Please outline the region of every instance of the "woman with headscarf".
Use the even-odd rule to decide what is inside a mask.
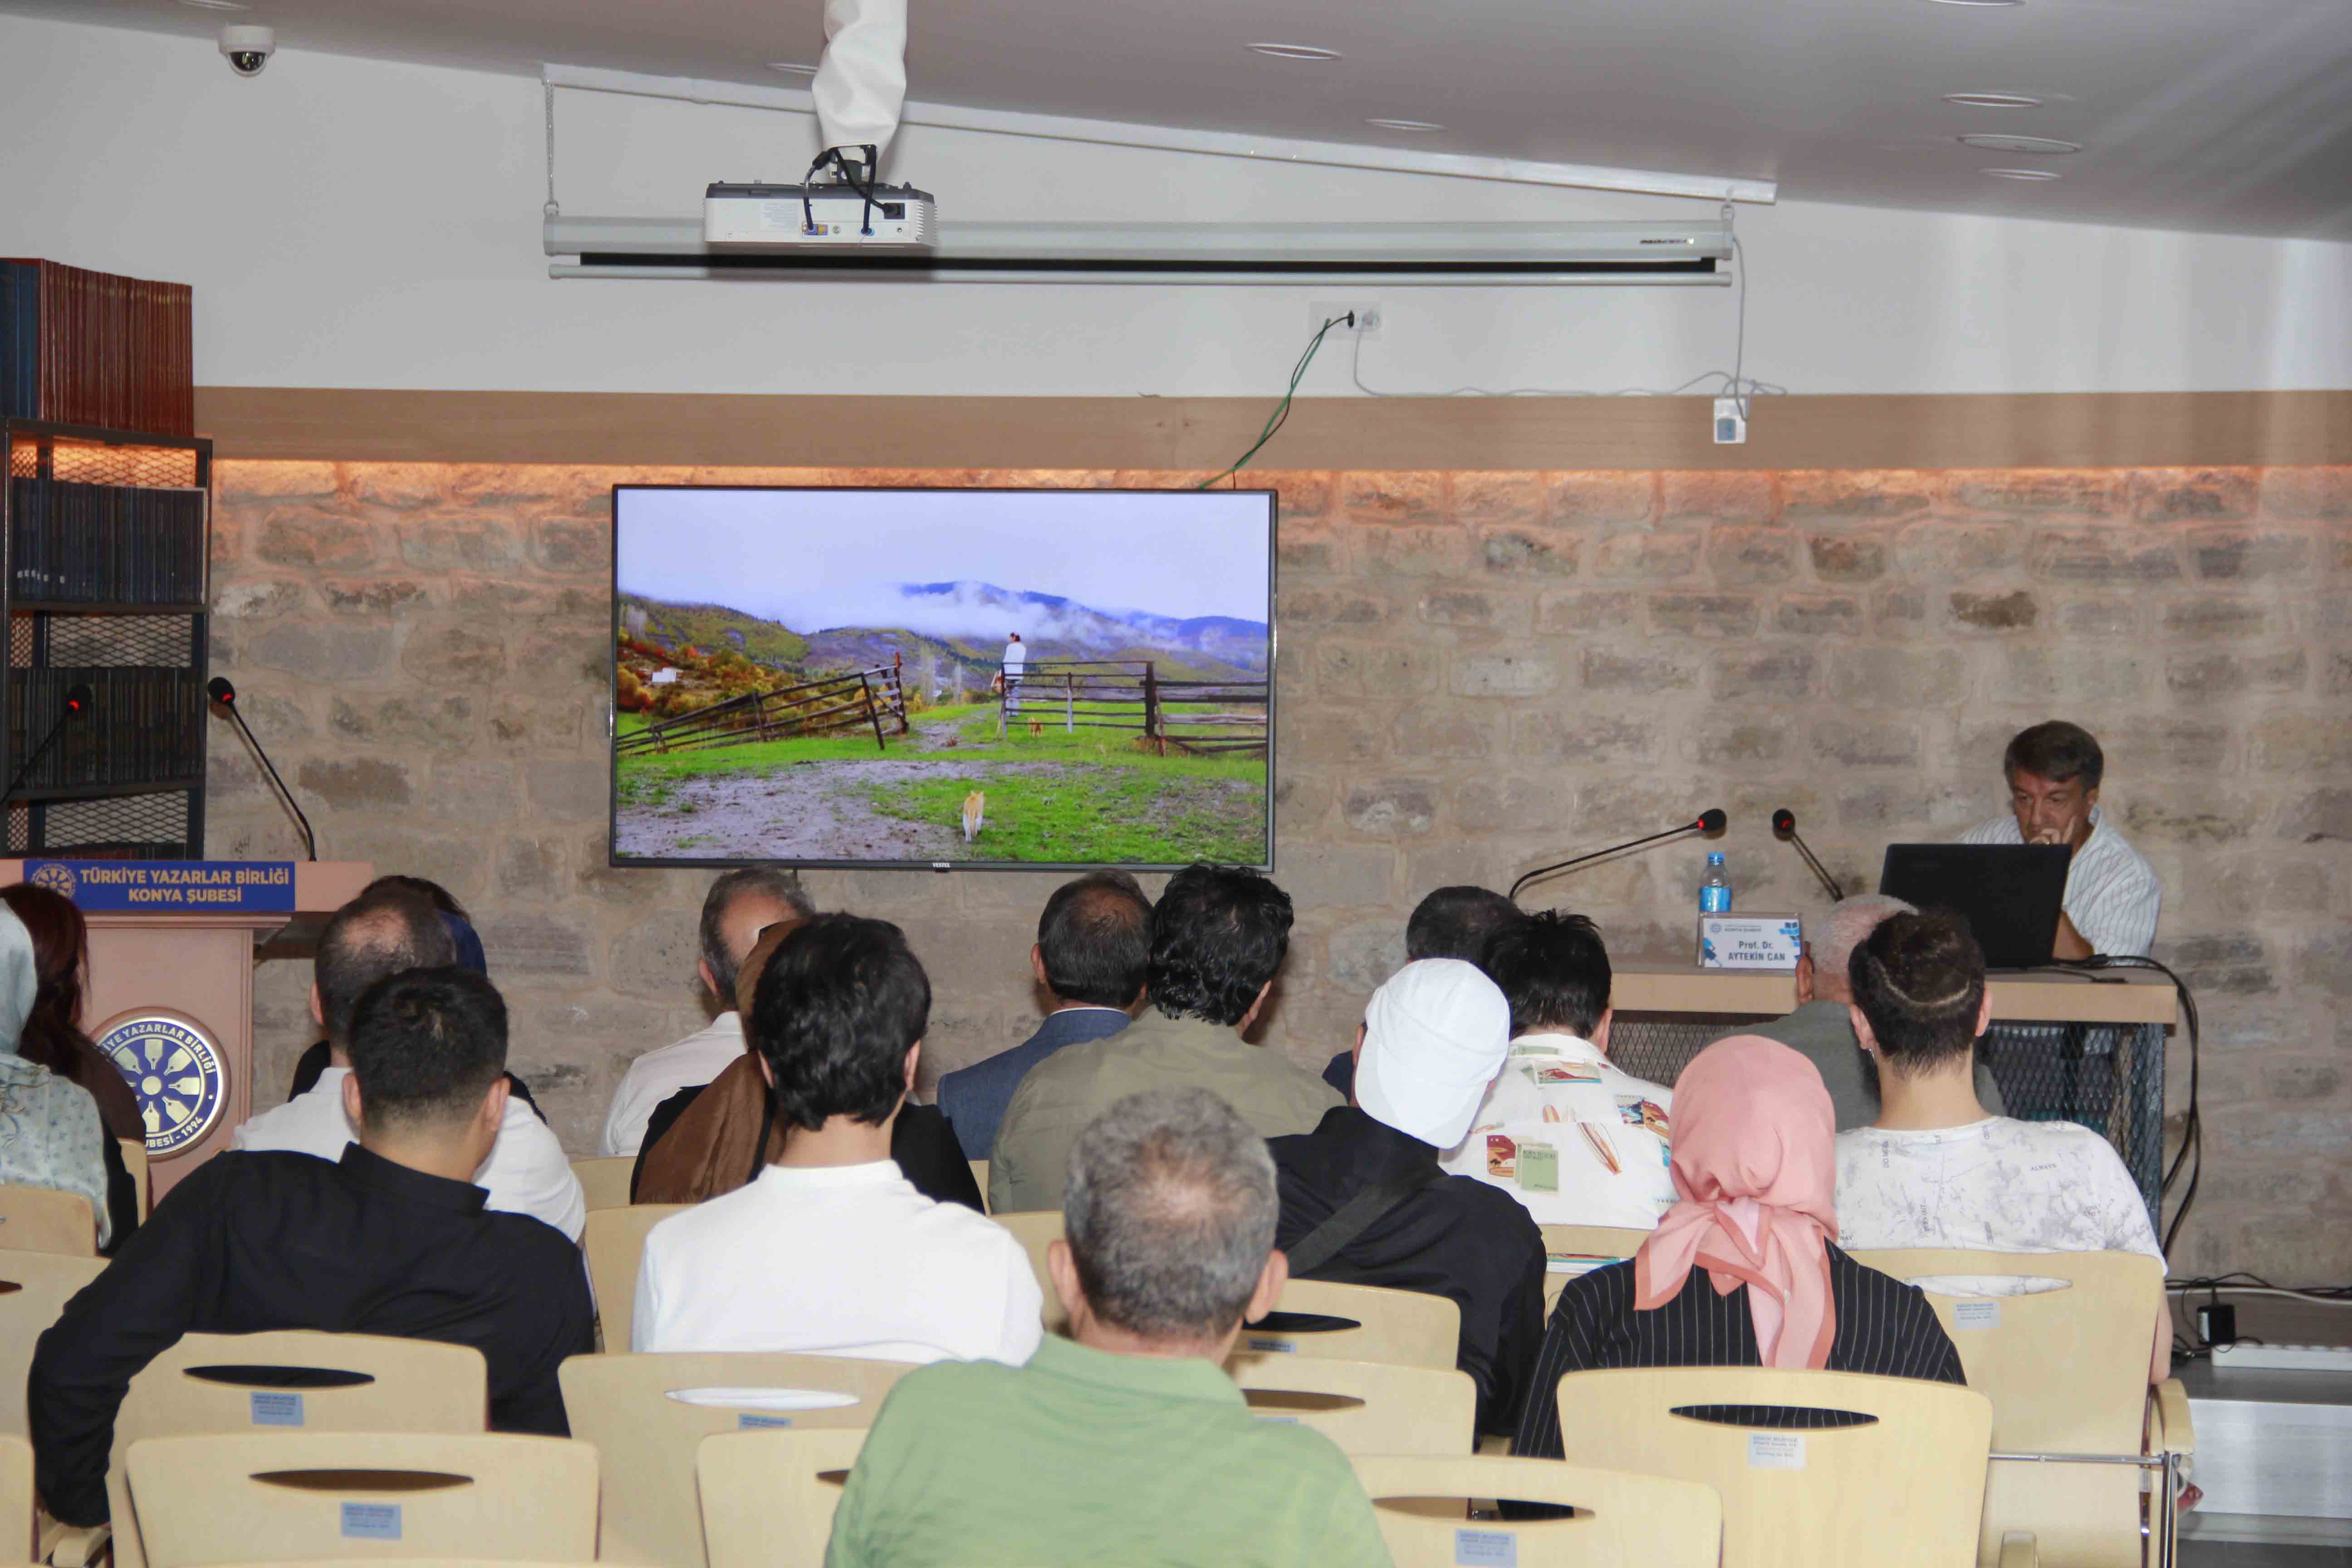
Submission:
[[[83,989],[89,963],[86,919],[71,900],[37,883],[16,883],[0,889],[0,901],[22,921],[32,942],[37,974],[37,994],[19,1037],[18,1054],[87,1089],[96,1100],[108,1131],[117,1139],[143,1140],[146,1132],[135,1093],[112,1060],[100,1052],[82,1028]]]
[[[1675,1084],[1670,1172],[1678,1199],[1633,1259],[1593,1270],[1566,1286],[1554,1310],[1513,1449],[1518,1455],[1557,1458],[1562,1454],[1556,1384],[1566,1373],[1601,1368],[1707,1365],[1822,1369],[1965,1384],[1958,1353],[1921,1291],[1854,1261],[1836,1246],[1834,1113],[1818,1069],[1791,1047],[1759,1036],[1737,1036],[1714,1043],[1691,1062]]]
[[[110,1252],[136,1224],[136,1201],[119,1151],[90,1093],[18,1049],[40,994],[35,947],[25,924],[13,911],[0,906],[0,1184],[39,1187],[76,1194],[89,1200],[95,1218],[97,1245]]]

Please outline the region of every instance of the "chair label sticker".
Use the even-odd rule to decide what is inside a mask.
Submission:
[[[346,1501],[341,1505],[341,1535],[346,1539],[396,1542],[402,1539],[402,1507],[398,1504],[364,1503]]]
[[[739,1414],[736,1424],[739,1430],[789,1428],[794,1424],[790,1416],[747,1412]]]
[[[1454,1533],[1454,1563],[1460,1568],[1517,1568],[1517,1535],[1509,1531],[1457,1529]]]
[[[288,1426],[300,1427],[305,1425],[304,1397],[300,1393],[252,1391],[249,1394],[250,1424],[259,1426]]]
[[[1801,1434],[1784,1432],[1752,1432],[1748,1435],[1748,1464],[1750,1468],[1801,1470],[1806,1468],[1806,1439]]]
[[[1990,1300],[1971,1300],[1956,1302],[1953,1308],[1954,1328],[1975,1330],[1990,1330],[1998,1328],[2000,1316],[2000,1302]]]
[[[1250,1352],[1260,1352],[1296,1353],[1297,1346],[1293,1342],[1284,1339],[1252,1337],[1246,1340],[1246,1347]]]

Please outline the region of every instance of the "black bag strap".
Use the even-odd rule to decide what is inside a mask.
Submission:
[[[1334,1257],[1381,1218],[1419,1191],[1446,1178],[1443,1170],[1433,1173],[1425,1166],[1393,1173],[1360,1191],[1286,1251],[1291,1277],[1305,1277]]]

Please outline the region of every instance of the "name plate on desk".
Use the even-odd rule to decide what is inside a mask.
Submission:
[[[1698,957],[1702,968],[1790,972],[1795,969],[1803,951],[1800,918],[1792,914],[1706,914],[1698,918]]]
[[[296,910],[295,865],[289,861],[177,861],[26,859],[23,879],[69,898],[83,912],[291,913]]]

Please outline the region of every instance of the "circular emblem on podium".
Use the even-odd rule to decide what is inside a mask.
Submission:
[[[52,862],[38,868],[32,879],[33,882],[70,900],[74,898],[78,890],[78,878],[71,868],[60,863]]]
[[[203,1138],[216,1122],[226,1103],[227,1079],[223,1056],[209,1033],[193,1020],[175,1014],[152,1009],[130,1015],[112,1023],[96,1041],[99,1049],[111,1059],[134,1091],[143,1121],[150,1157],[163,1157],[183,1152]]]

